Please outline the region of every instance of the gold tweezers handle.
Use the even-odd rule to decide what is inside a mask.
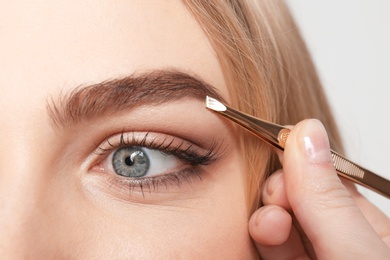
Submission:
[[[242,112],[232,108],[212,98],[208,97],[206,99],[206,107],[238,124],[266,142],[283,151],[290,133],[290,129],[284,127],[270,122],[265,121]],[[390,199],[390,181],[350,161],[339,154],[331,150],[331,154],[334,166],[338,174],[343,177],[372,190]]]
[[[390,199],[390,181],[352,162],[336,152],[331,149],[331,155],[333,162],[334,167],[339,175],[354,182],[372,190]],[[287,139],[290,132],[290,129],[282,129],[278,134],[277,140],[280,147],[284,148]]]
[[[379,193],[389,198],[390,198],[390,181],[380,176],[375,174],[368,170],[352,162],[332,150],[331,152],[334,166],[339,175],[350,180],[355,182],[363,186]]]

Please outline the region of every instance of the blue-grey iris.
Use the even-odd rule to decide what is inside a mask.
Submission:
[[[143,148],[135,146],[131,146],[125,147],[119,149],[113,154],[112,161],[113,167],[115,172],[119,175],[127,177],[141,177],[145,175],[148,171],[150,167],[150,161]]]

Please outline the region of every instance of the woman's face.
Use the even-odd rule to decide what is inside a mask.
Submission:
[[[229,100],[222,73],[215,54],[207,38],[194,18],[181,1],[91,1],[3,1],[0,10],[0,105],[0,255],[2,259],[33,258],[123,258],[151,259],[174,257],[230,259],[235,258],[246,259],[252,256],[253,251],[247,230],[247,214],[243,165],[234,130],[231,126],[203,107],[206,94],[214,95],[213,90],[199,79],[216,88],[222,97]]]

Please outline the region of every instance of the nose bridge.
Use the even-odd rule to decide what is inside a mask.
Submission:
[[[33,149],[36,141],[29,137],[20,135],[19,131],[11,131],[6,136],[2,136],[1,140],[0,157],[0,205],[2,205],[1,209],[8,208],[7,205],[17,203],[18,204],[25,203],[18,198],[26,197],[32,200],[38,195],[36,186],[39,185],[40,171],[37,158],[37,154]]]
[[[2,126],[0,132],[0,233],[0,256],[9,256],[16,257],[15,252],[19,252],[23,255],[26,251],[22,248],[30,248],[35,239],[34,236],[38,235],[37,231],[44,220],[45,205],[44,201],[47,184],[45,180],[48,177],[45,168],[44,151],[39,147],[42,140],[41,128],[35,126],[40,124],[39,120],[33,123],[35,117],[33,112],[19,111],[6,111],[6,115],[12,115],[19,120],[14,120],[9,117],[2,117]]]
[[[41,170],[41,157],[39,144],[42,142],[42,138],[40,126],[42,123],[37,120],[36,112],[19,109],[15,109],[15,107],[6,106],[1,109],[6,110],[1,119],[0,138],[0,194],[16,193],[13,196],[21,196],[24,192],[28,193],[30,189],[26,187],[33,187],[39,178],[38,172]],[[19,105],[23,104],[23,100],[16,101]],[[0,196],[0,201],[3,202],[4,196]]]

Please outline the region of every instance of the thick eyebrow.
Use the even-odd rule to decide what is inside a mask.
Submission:
[[[81,86],[76,88],[68,94],[61,94],[58,99],[50,98],[47,103],[47,109],[51,123],[57,128],[63,128],[88,120],[92,120],[96,118],[121,112],[142,105],[160,105],[167,102],[171,102],[185,98],[194,98],[200,100],[205,100],[206,94],[221,100],[225,100],[215,88],[198,78],[194,77],[182,72],[161,70],[117,79],[115,79],[88,86]]]

